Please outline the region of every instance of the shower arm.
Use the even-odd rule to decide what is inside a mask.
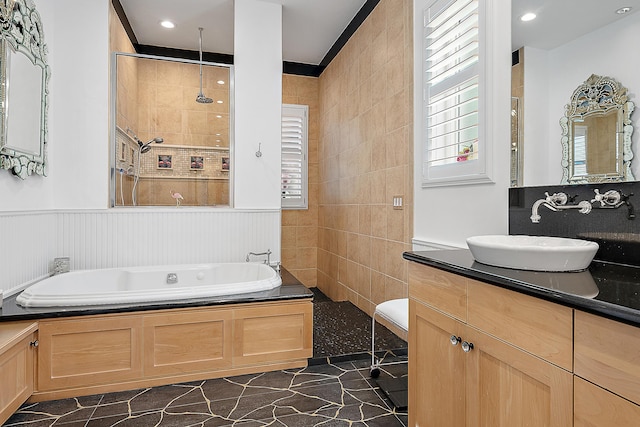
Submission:
[[[203,28],[199,26],[199,64],[200,86],[200,90],[199,94],[200,96],[204,96],[203,91],[203,61],[202,40],[202,34]]]

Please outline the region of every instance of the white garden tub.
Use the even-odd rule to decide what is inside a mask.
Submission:
[[[17,298],[17,303],[24,307],[60,307],[159,302],[240,294],[270,290],[281,285],[281,277],[274,269],[265,264],[253,263],[219,263],[211,264],[135,267],[111,269],[79,270],[50,277],[28,287]],[[171,283],[174,274],[177,278],[177,283]]]

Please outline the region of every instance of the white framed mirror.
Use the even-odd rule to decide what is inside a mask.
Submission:
[[[48,84],[50,72],[46,57],[47,51],[40,17],[32,0],[5,0],[0,8],[0,23],[2,27],[0,43],[0,168],[8,170],[21,179],[33,174],[46,176],[47,142]]]

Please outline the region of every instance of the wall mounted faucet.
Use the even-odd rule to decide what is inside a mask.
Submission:
[[[545,198],[537,200],[532,207],[532,213],[530,218],[533,223],[539,223],[541,218],[538,212],[540,206],[544,206],[553,211],[557,211],[569,209],[579,209],[579,213],[587,214],[591,212],[593,208],[592,203],[600,203],[595,207],[598,209],[616,209],[624,205],[627,207],[627,218],[631,220],[635,219],[635,210],[629,199],[634,193],[627,195],[620,191],[610,190],[604,193],[600,193],[599,189],[594,189],[595,195],[590,201],[584,200],[576,204],[566,204],[574,199],[569,197],[565,193],[561,192],[550,195],[545,191]]]
[[[555,193],[551,195],[547,192],[545,192],[545,198],[537,200],[532,207],[532,214],[530,218],[533,223],[539,223],[541,218],[540,214],[538,212],[539,206],[544,206],[553,211],[557,211],[571,209],[579,209],[579,213],[587,214],[592,211],[592,206],[590,202],[586,200],[581,201],[577,204],[568,205],[569,198],[564,192]]]

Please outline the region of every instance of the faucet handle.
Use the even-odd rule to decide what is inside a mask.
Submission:
[[[564,205],[566,204],[568,200],[568,196],[563,192],[554,193],[551,195],[548,194],[548,192],[545,192],[546,197],[546,201],[554,205]]]
[[[595,196],[594,197],[591,201],[591,203],[598,202],[600,202],[601,206],[604,206],[604,200],[603,202],[604,195],[599,192],[599,189],[594,189]]]
[[[604,193],[600,193],[598,189],[594,189],[595,195],[591,202],[600,202],[601,207],[606,206],[613,206],[618,207],[622,199],[623,203],[629,197],[615,190],[609,190]]]

